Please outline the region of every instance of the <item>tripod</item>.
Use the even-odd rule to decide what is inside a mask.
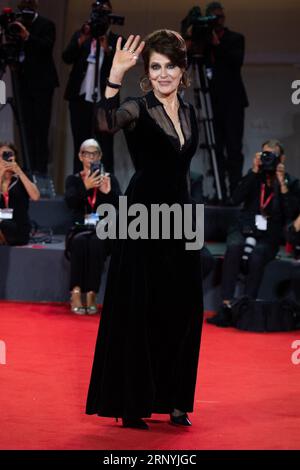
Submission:
[[[218,201],[222,201],[222,193],[216,155],[216,145],[214,129],[214,123],[211,99],[208,82],[207,69],[204,63],[202,54],[194,54],[192,57],[192,66],[194,89],[194,97],[198,121],[203,125],[205,141],[200,147],[208,152],[213,172]]]
[[[33,174],[30,161],[30,156],[25,127],[24,117],[22,108],[18,78],[16,70],[11,69],[11,79],[13,91],[13,97],[9,97],[4,105],[0,109],[0,113],[8,105],[11,107],[16,125],[19,132],[21,149],[24,169],[32,178],[34,182],[38,187],[42,197],[50,198],[54,198],[56,195],[54,184],[52,179],[48,176],[44,177]],[[4,73],[0,77],[1,78]]]

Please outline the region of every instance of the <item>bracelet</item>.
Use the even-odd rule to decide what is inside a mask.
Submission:
[[[118,84],[110,82],[108,78],[106,83],[108,87],[115,89],[119,89],[123,86],[120,84]]]

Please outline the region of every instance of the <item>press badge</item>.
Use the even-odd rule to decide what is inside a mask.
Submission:
[[[0,209],[0,220],[12,220],[13,218],[13,209]]]
[[[90,213],[92,214],[87,214],[85,217],[85,225],[92,225],[96,226],[100,219],[99,215],[96,213]]]
[[[255,218],[255,224],[258,230],[265,231],[267,230],[267,221],[266,217],[265,217],[261,215],[256,215]]]

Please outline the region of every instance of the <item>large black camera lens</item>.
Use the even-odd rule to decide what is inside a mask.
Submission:
[[[109,28],[110,24],[109,17],[107,14],[103,14],[103,13],[96,10],[94,10],[91,15],[89,24],[91,29],[91,34],[93,38],[97,38],[105,35],[107,32]]]
[[[272,173],[276,172],[277,165],[280,163],[280,159],[278,155],[272,152],[268,151],[264,151],[261,155],[261,170],[268,173]]]
[[[15,23],[11,23],[8,27],[7,31],[9,36],[18,36],[22,31],[21,26]]]

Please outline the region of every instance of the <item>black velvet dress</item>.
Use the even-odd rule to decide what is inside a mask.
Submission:
[[[202,287],[200,251],[186,251],[185,240],[149,240],[116,240],[112,255],[86,407],[86,413],[109,417],[133,416],[150,417],[152,413],[170,413],[175,408],[189,413],[193,410],[203,313]],[[126,193],[128,206],[139,202],[148,207],[152,204],[191,203],[188,185],[188,177],[190,162],[197,148],[198,132],[193,108],[180,99],[179,115],[185,142],[182,148],[173,124],[152,91],[143,98],[129,99],[117,110],[118,97],[103,101],[110,127],[115,130],[124,128],[131,155],[137,171],[132,178]]]
[[[15,246],[19,246],[28,244],[30,236],[31,225],[28,212],[29,210],[29,196],[23,184],[18,176],[14,175],[12,178],[10,185],[8,189],[9,195],[9,208],[13,210],[13,220],[3,220],[0,224],[0,229],[3,233],[6,239],[8,245]],[[3,209],[6,207],[4,198],[2,194],[0,194],[0,208]]]

